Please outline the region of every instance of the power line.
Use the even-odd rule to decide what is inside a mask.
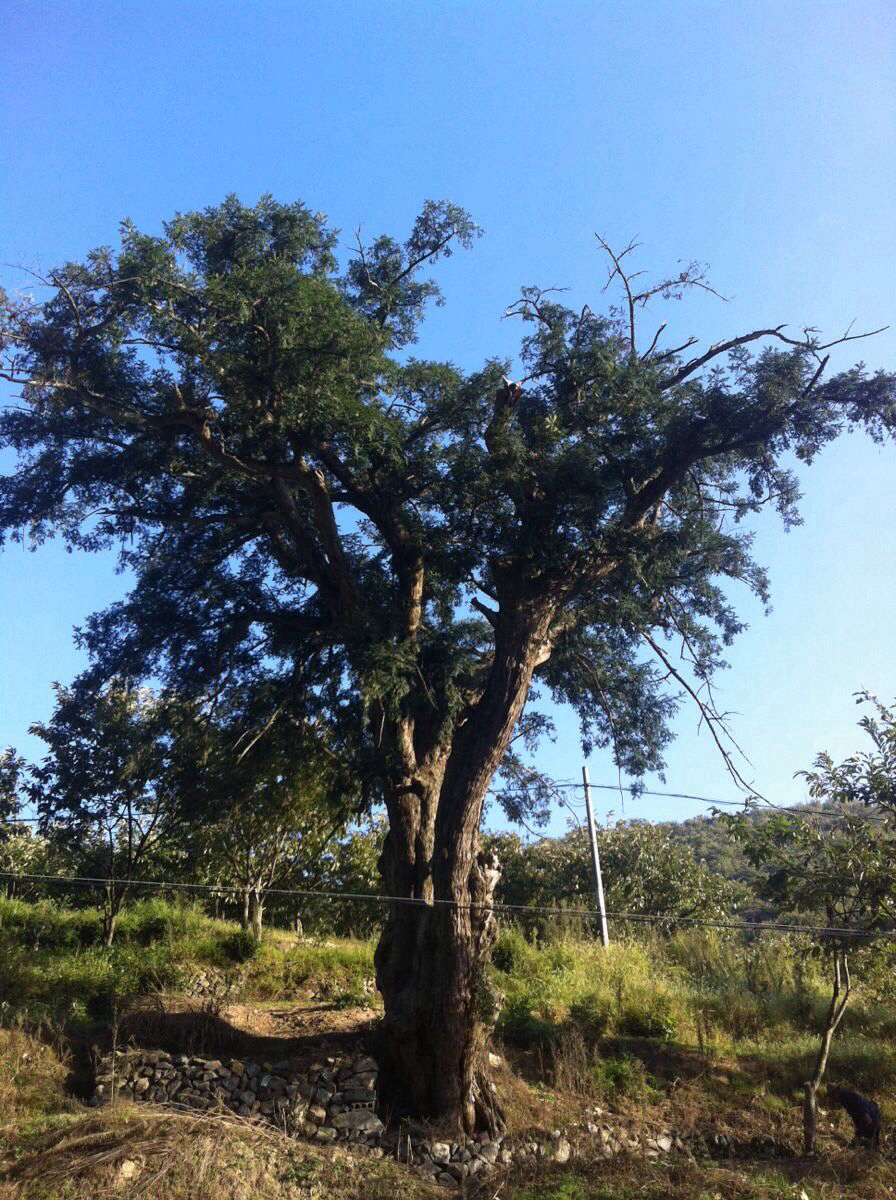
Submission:
[[[591,789],[627,793],[636,801],[643,796],[697,801],[703,804],[740,809],[745,812],[770,811],[782,812],[800,816],[816,816],[829,819],[842,819],[843,814],[830,809],[817,808],[805,805],[782,806],[766,801],[750,806],[746,800],[727,800],[702,796],[694,794],[659,791],[623,785],[591,783]],[[583,785],[574,781],[555,781],[550,785],[557,790],[583,790]],[[39,823],[44,819],[39,817],[19,817],[12,819],[0,821],[0,825],[14,825],[24,823]],[[886,823],[887,819],[867,814],[863,818],[872,823]],[[583,803],[576,807],[585,807]]]
[[[767,801],[752,805],[748,803],[749,797],[742,800],[729,800],[707,797],[694,794],[660,791],[619,784],[599,784],[591,783],[592,790],[603,790],[617,793],[626,792],[635,800],[645,796],[697,801],[704,804],[741,809],[746,812],[767,810],[790,813],[796,815],[808,815],[824,817],[830,819],[839,819],[843,815],[829,809],[816,808],[806,805],[783,806]],[[583,785],[575,781],[555,781],[552,786],[559,789],[583,791]],[[865,819],[882,823],[885,819],[869,816]]]
[[[396,904],[429,909],[439,906],[471,911],[518,912],[533,915],[548,915],[586,919],[598,919],[600,914],[595,910],[497,903],[493,905],[461,902],[447,899],[427,899],[364,893],[334,892],[316,889],[292,889],[272,888],[265,891],[265,895],[311,897],[341,902],[363,901],[385,904]],[[605,916],[616,920],[649,924],[686,924],[691,926],[760,932],[776,932],[864,938],[896,938],[896,928],[872,930],[778,922],[754,922],[717,918],[701,918],[659,913],[639,913],[608,911]],[[233,885],[202,884],[179,881],[124,880],[107,878],[29,874],[0,871],[0,877],[19,882],[28,880],[32,881],[80,884],[105,887],[111,884],[127,887],[142,887],[240,895],[244,889]]]

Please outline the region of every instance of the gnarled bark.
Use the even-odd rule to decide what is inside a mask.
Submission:
[[[393,905],[374,960],[386,1012],[380,1039],[381,1093],[390,1111],[457,1122],[468,1131],[501,1129],[504,1118],[488,1072],[487,1043],[497,1012],[484,970],[497,930],[492,901],[500,872],[496,859],[478,845],[478,831],[486,790],[504,755],[526,699],[534,670],[546,653],[551,612],[546,605],[497,630],[495,661],[482,695],[454,730],[450,747],[436,746],[421,752],[395,734],[394,745],[404,747],[409,774],[388,799],[390,826],[380,866]]]

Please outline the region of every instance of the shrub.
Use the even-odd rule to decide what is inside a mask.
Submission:
[[[628,1054],[624,1055],[597,1059],[592,1070],[595,1085],[600,1093],[609,1098],[624,1096],[633,1098],[642,1096],[646,1089],[646,1074],[643,1064],[636,1058]]]
[[[570,1020],[580,1029],[583,1034],[592,1039],[600,1038],[606,1031],[610,1023],[611,1014],[609,1000],[603,995],[596,992],[589,992],[574,1001],[570,1006],[569,1012]]]
[[[223,935],[219,940],[219,945],[222,952],[232,963],[244,963],[253,959],[259,951],[259,946],[249,932],[241,929],[237,929]]]
[[[520,993],[506,1000],[497,1022],[497,1033],[506,1041],[527,1048],[551,1045],[557,1036],[558,1029],[555,1023],[543,1019],[533,1012],[531,997],[525,993]]]
[[[666,1010],[661,997],[656,997],[660,1002],[654,1007],[649,1007],[643,1003],[635,1002],[628,1004],[617,1018],[616,1029],[619,1034],[633,1037],[654,1038],[666,1041],[671,1040],[675,1035],[677,1027],[674,1016]]]
[[[162,896],[156,895],[139,900],[123,912],[119,922],[117,936],[119,940],[132,942],[142,946],[149,946],[160,941],[183,941],[198,935],[210,921],[197,904],[180,901],[172,901]]]
[[[524,935],[518,927],[509,926],[501,930],[492,952],[492,963],[497,970],[507,974],[518,974],[527,956],[531,951]]]

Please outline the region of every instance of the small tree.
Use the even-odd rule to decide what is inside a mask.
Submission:
[[[21,789],[24,761],[12,747],[6,747],[0,754],[0,838],[4,837],[4,826],[9,827],[15,824],[22,805]]]
[[[359,807],[359,799],[339,756],[327,749],[323,741],[287,713],[265,711],[266,689],[261,689],[241,704],[232,696],[228,715],[194,722],[192,739],[180,731],[179,755],[183,761],[181,806],[207,873],[222,882],[235,884],[242,896],[242,927],[260,943],[266,897],[278,881],[285,884],[319,859],[332,839],[342,832]],[[266,737],[257,737],[257,730],[269,727]]]
[[[628,821],[598,832],[607,908],[609,912],[628,913],[638,916],[662,914],[668,929],[689,918],[717,917],[731,913],[736,891],[725,879],[708,871],[685,845],[678,844],[667,830],[643,821]],[[514,835],[501,835],[492,840],[503,865],[502,877],[496,896],[499,903],[539,907],[595,907],[589,844],[584,830],[575,830],[558,839],[547,838],[527,846]]]
[[[304,861],[301,868],[292,878],[295,887],[320,894],[302,898],[303,913],[308,919],[307,927],[318,933],[355,937],[368,937],[381,928],[387,912],[382,896],[382,881],[378,867],[386,831],[385,816],[381,812],[354,824],[328,844],[323,853],[312,861]],[[350,902],[334,899],[333,893],[354,897]]]
[[[103,938],[105,946],[112,946],[118,916],[135,879],[176,825],[176,774],[171,754],[172,700],[115,680],[97,693],[77,684],[70,689],[56,685],[57,705],[49,723],[33,725],[31,731],[48,744],[49,751],[40,766],[33,769],[33,795],[37,802],[44,834],[96,861],[97,851],[105,879],[103,887]]]
[[[804,1085],[804,1152],[814,1153],[817,1127],[817,1094],[826,1070],[832,1040],[844,1017],[854,987],[849,962],[870,952],[875,932],[892,923],[896,909],[896,724],[893,713],[866,693],[859,694],[859,703],[870,703],[877,711],[877,718],[867,716],[859,723],[875,742],[874,752],[853,755],[837,767],[828,753],[818,755],[812,771],[798,773],[807,780],[812,798],[825,802],[823,812],[792,813],[776,812],[761,824],[750,820],[747,813],[721,815],[753,864],[767,872],[760,889],[764,896],[818,924],[812,927],[813,948],[830,964],[831,992],[813,1072]]]
[[[22,873],[31,860],[25,849],[32,840],[25,823],[19,820],[22,804],[22,792],[25,763],[12,747],[8,747],[0,753],[0,871],[4,876],[3,885],[7,896],[11,898],[15,894],[17,883],[13,876]]]

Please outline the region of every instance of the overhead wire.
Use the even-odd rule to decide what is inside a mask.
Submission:
[[[635,801],[644,796],[696,801],[708,805],[733,808],[746,812],[774,811],[803,816],[816,816],[828,819],[842,819],[843,814],[831,809],[818,808],[807,805],[778,805],[766,800],[750,804],[750,796],[740,800],[730,800],[706,797],[694,794],[662,791],[617,784],[602,784],[590,783],[591,789],[615,792],[626,792]],[[560,789],[584,791],[584,784],[570,780],[568,781],[553,781],[552,786]],[[886,819],[867,814],[864,819],[874,823],[886,823]],[[584,807],[583,802],[576,807]]]
[[[266,896],[286,896],[311,897],[339,902],[371,902],[429,909],[443,907],[466,911],[516,912],[531,915],[544,915],[582,919],[597,919],[601,914],[596,910],[498,903],[491,904],[368,893],[334,892],[321,889],[272,888],[265,891]],[[702,918],[663,913],[638,913],[619,911],[606,911],[606,918],[624,922],[668,925],[673,924],[722,929],[730,929],[756,933],[775,932],[834,937],[877,938],[896,938],[896,928],[870,930],[862,930],[846,926],[824,926],[782,922],[755,922],[718,918]],[[18,882],[27,881],[64,883],[107,887],[112,883],[126,888],[143,887],[241,896],[243,889],[233,885],[203,884],[177,881],[139,880],[19,873],[0,871],[0,878]]]

